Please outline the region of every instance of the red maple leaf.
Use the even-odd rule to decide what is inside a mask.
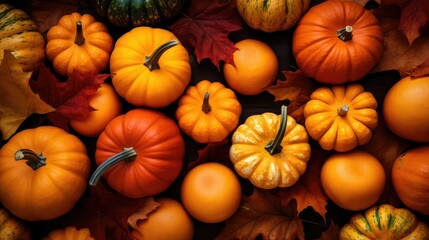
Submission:
[[[235,4],[233,0],[225,1],[216,0],[214,1],[206,1],[201,0],[197,1],[193,1],[189,8],[183,13],[184,17],[181,18],[170,27],[171,31],[177,36],[189,52],[194,52],[199,63],[202,59],[209,58],[219,69],[219,62],[222,61],[234,65],[233,56],[233,52],[237,49],[234,44],[228,38],[228,33],[240,30],[243,24],[243,20],[235,9]]]
[[[67,123],[71,120],[82,120],[88,117],[89,113],[94,110],[89,104],[90,97],[95,94],[100,86],[110,75],[108,74],[95,74],[81,75],[76,72],[65,81],[58,80],[52,72],[46,66],[42,66],[39,71],[39,74],[36,80],[30,81],[30,86],[34,92],[40,95],[41,99],[48,103],[57,110],[48,114],[48,118],[53,124],[66,130],[68,130]]]

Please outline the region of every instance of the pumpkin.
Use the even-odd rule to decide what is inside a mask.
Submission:
[[[19,219],[12,215],[8,210],[4,208],[0,208],[0,239],[3,240],[31,240],[32,236],[30,231],[28,227]]]
[[[429,142],[429,113],[428,109],[429,93],[429,76],[414,77],[406,76],[395,83],[387,92],[383,100],[383,107],[382,109],[383,119],[388,129],[396,135],[404,139],[422,143]]]
[[[113,40],[106,27],[103,23],[97,22],[93,16],[89,14],[82,15],[76,12],[62,16],[57,25],[50,28],[47,34],[46,56],[53,64],[54,69],[60,74],[64,76],[71,76],[75,70],[81,74],[87,74],[91,73],[96,74],[105,70],[109,64],[109,60],[113,47]]]
[[[154,26],[171,19],[177,15],[186,1],[184,0],[140,0],[124,1],[102,0],[91,0],[92,3],[99,14],[109,20],[114,25],[120,27],[127,28],[141,26],[141,25]]]
[[[377,102],[372,93],[364,90],[363,86],[357,83],[349,83],[349,84],[326,86],[319,87],[311,94],[310,99],[304,107],[303,113],[305,117],[305,126],[310,136],[317,141],[324,150],[334,150],[340,152],[346,152],[360,145],[367,144],[372,137],[372,132],[378,124]]]
[[[310,0],[274,0],[270,1],[262,0],[254,0],[250,1],[246,0],[236,0],[235,2],[236,8],[240,15],[251,28],[268,33],[291,29],[296,24],[304,12],[306,12],[310,4]]]
[[[135,198],[141,198],[154,195],[160,193],[168,188],[178,176],[181,170],[185,151],[184,140],[181,135],[180,130],[174,121],[158,111],[146,109],[133,109],[124,114],[120,115],[111,121],[97,139],[96,146],[95,159],[98,166],[92,175],[89,182],[94,187],[103,175],[108,184],[115,190],[126,197]]]
[[[227,138],[237,126],[239,121],[240,115],[242,110],[241,105],[237,99],[235,94],[231,89],[227,88],[219,82],[211,82],[207,80],[202,80],[194,86],[190,86],[179,100],[176,115],[180,129],[197,142],[201,143],[218,142]]]
[[[75,136],[57,127],[51,126],[42,126],[35,128],[22,130],[12,137],[0,150],[0,202],[14,215],[27,221],[49,220],[60,216],[68,212],[82,196],[86,188],[90,169],[90,164],[85,145]]]
[[[331,0],[323,2],[310,8],[306,14],[299,21],[293,34],[292,45],[292,49],[298,66],[306,75],[315,79],[320,82],[330,84],[341,84],[347,82],[359,80],[369,72],[381,59],[384,47],[383,46],[384,36],[378,21],[372,13],[356,2],[350,1]]]
[[[90,231],[88,228],[84,228],[78,229],[74,226],[67,226],[67,227],[60,229],[56,229],[49,232],[48,236],[45,237],[41,240],[94,240],[94,239],[91,235]]]
[[[300,176],[305,172],[311,153],[311,149],[308,140],[308,136],[304,127],[296,122],[295,119],[287,114],[287,106],[282,106],[281,115],[268,112],[257,115],[250,115],[235,131],[232,136],[232,144],[229,152],[229,156],[237,173],[242,177],[250,180],[253,185],[259,188],[268,189],[279,187],[289,187],[296,183]]]
[[[0,31],[0,65],[3,58],[4,50],[10,51],[25,72],[29,72],[37,70],[44,62],[45,54],[45,41],[43,35],[39,32],[36,23],[31,19],[27,13],[8,4],[0,4],[0,24],[2,27]]]
[[[409,149],[399,156],[394,160],[391,175],[392,183],[396,193],[400,200],[409,208],[425,215],[429,215],[429,158],[428,160],[429,152],[429,145],[425,144]]]
[[[339,240],[375,239],[395,240],[406,239],[417,239],[421,240],[425,239],[429,239],[429,227],[423,222],[418,219],[412,212],[405,208],[395,208],[394,206],[387,204],[383,204],[371,207],[363,213],[357,213],[352,216],[349,222],[340,229]]]
[[[130,103],[136,106],[143,106],[153,108],[159,108],[164,107],[176,100],[182,95],[190,81],[191,74],[191,70],[188,53],[173,33],[165,29],[146,27],[137,27],[122,35],[117,41],[111,56],[110,63],[110,70],[112,74],[112,83],[118,93]]]

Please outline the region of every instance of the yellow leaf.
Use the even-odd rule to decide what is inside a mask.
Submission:
[[[34,113],[43,114],[49,112],[56,110],[39,98],[39,95],[35,94],[31,89],[29,85],[29,80],[31,76],[32,72],[23,72],[21,66],[10,52],[5,50],[3,60],[0,66],[0,128],[3,139],[7,139],[14,134],[22,122],[29,116]]]

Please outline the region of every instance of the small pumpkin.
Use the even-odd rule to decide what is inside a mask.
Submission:
[[[373,239],[397,240],[404,239],[418,239],[420,240],[429,239],[429,227],[423,222],[419,220],[415,214],[405,208],[395,208],[394,206],[387,204],[381,204],[383,205],[374,206],[370,208],[363,213],[357,213],[352,216],[349,222],[340,229],[339,240]]]
[[[109,60],[113,47],[113,40],[106,27],[103,23],[99,22],[90,14],[80,14],[76,12],[62,16],[57,25],[50,28],[47,34],[46,56],[53,64],[54,69],[60,74],[64,76],[71,76],[75,70],[80,74],[99,73],[105,70],[109,64]]]
[[[268,33],[291,29],[297,23],[300,18],[307,10],[310,4],[310,0],[273,0],[269,1],[263,0],[236,0],[235,2],[236,8],[240,15],[251,28]]]
[[[186,1],[184,0],[140,0],[124,1],[102,0],[91,0],[92,3],[99,14],[109,20],[115,26],[126,28],[135,27],[143,25],[154,26],[171,19],[177,15]]]
[[[180,129],[194,140],[200,143],[218,142],[227,138],[238,125],[239,120],[242,109],[241,105],[237,99],[235,94],[231,89],[227,88],[220,82],[211,82],[207,80],[202,80],[194,86],[190,86],[179,100],[176,115]]]
[[[166,106],[178,99],[182,95],[190,80],[191,74],[191,70],[188,53],[173,33],[165,29],[146,27],[136,27],[119,38],[116,43],[110,59],[110,70],[112,74],[112,83],[118,93],[130,103],[136,106],[143,106],[153,108],[161,108]]]
[[[3,240],[31,240],[32,236],[30,230],[24,222],[17,218],[13,215],[6,209],[4,208],[0,208],[0,239]]]
[[[90,229],[88,228],[84,228],[78,229],[74,226],[67,226],[67,227],[60,229],[56,229],[49,232],[48,236],[45,237],[41,240],[95,240],[91,235]]]
[[[429,181],[428,183],[429,175],[429,145],[425,144],[409,149],[399,156],[394,160],[391,175],[392,183],[396,193],[399,198],[408,208],[425,215],[429,215]]]
[[[308,140],[308,136],[304,126],[300,125],[291,116],[287,115],[287,106],[282,106],[281,115],[268,112],[258,115],[253,115],[247,118],[245,122],[236,129],[232,136],[232,144],[230,148],[229,155],[236,171],[243,178],[249,179],[254,186],[265,189],[270,189],[278,187],[289,187],[296,183],[301,175],[305,172],[311,153],[311,149]]]
[[[0,65],[3,59],[4,50],[9,50],[12,54],[22,66],[23,71],[28,72],[35,71],[43,64],[45,56],[45,40],[42,34],[38,31],[37,24],[31,19],[27,13],[8,4],[0,4],[0,24],[2,27],[0,31]]]
[[[27,221],[49,220],[60,216],[68,212],[82,196],[86,188],[90,169],[90,164],[85,145],[75,136],[57,127],[51,126],[42,126],[35,128],[22,130],[12,137],[0,150],[0,202],[14,215]]]
[[[353,1],[330,0],[332,1],[325,1],[312,7],[308,11],[299,21],[293,34],[292,48],[298,67],[308,76],[314,78],[319,82],[331,84],[341,84],[347,82],[359,80],[369,72],[381,59],[384,47],[383,46],[384,36],[378,21],[375,16],[361,5]]]
[[[94,172],[89,180],[90,185],[95,186],[101,177],[103,176],[111,187],[122,195],[132,198],[141,198],[154,195],[160,193],[168,188],[178,176],[182,168],[185,151],[184,140],[177,125],[174,121],[158,111],[146,109],[133,109],[124,114],[120,115],[111,121],[100,135],[97,141],[96,146],[95,159],[98,167]]]
[[[377,102],[372,93],[364,90],[363,86],[357,83],[352,83],[343,85],[322,86],[317,89],[311,94],[310,99],[304,107],[305,125],[309,135],[318,142],[323,149],[328,150],[334,150],[340,152],[346,152],[360,145],[368,143],[372,136],[372,132],[378,124]]]

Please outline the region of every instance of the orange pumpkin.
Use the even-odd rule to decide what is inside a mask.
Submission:
[[[48,236],[47,236],[41,240],[94,240],[94,239],[91,235],[90,230],[87,228],[77,229],[76,227],[72,226],[68,226],[68,227],[61,229],[56,229],[49,232]]]
[[[100,135],[96,144],[95,160],[99,166],[92,175],[90,181],[90,185],[96,185],[103,174],[108,184],[119,193],[131,198],[140,198],[153,195],[160,193],[168,188],[178,176],[182,168],[185,149],[184,142],[179,129],[174,121],[158,111],[143,109],[133,109],[124,114],[120,115],[111,121]]]
[[[381,59],[383,52],[383,46],[384,36],[378,21],[372,13],[356,2],[350,1],[330,0],[311,7],[298,23],[293,35],[293,40],[292,49],[298,66],[307,76],[312,77],[322,83],[335,84],[339,84],[351,81],[357,81],[367,74]]]
[[[82,196],[86,188],[90,165],[85,146],[77,137],[59,128],[51,126],[42,126],[32,129],[27,129],[17,133],[0,149],[0,202],[17,217],[30,221],[45,220],[56,218],[68,212]]]
[[[65,15],[59,20],[58,24],[50,28],[47,34],[46,56],[53,64],[54,69],[60,74],[64,76],[71,76],[75,70],[80,74],[99,73],[105,70],[109,64],[109,60],[113,47],[113,40],[104,24],[96,21],[92,15],[86,14],[82,15],[76,12],[69,15]]]
[[[179,98],[182,94],[190,81],[191,71],[188,52],[186,50],[173,33],[167,30],[159,28],[143,27],[136,27],[121,36],[116,42],[110,61],[110,71],[113,75],[112,80],[113,85],[117,92],[130,103],[136,106],[143,106],[153,108],[159,108],[167,106]]]
[[[231,89],[227,88],[222,84],[218,82],[211,82],[207,80],[202,80],[195,86],[190,86],[179,100],[178,107],[176,111],[176,116],[180,128],[189,136],[194,140],[200,143],[217,142],[221,141],[227,138],[232,131],[237,127],[242,109],[241,105],[237,99],[235,94]]]

